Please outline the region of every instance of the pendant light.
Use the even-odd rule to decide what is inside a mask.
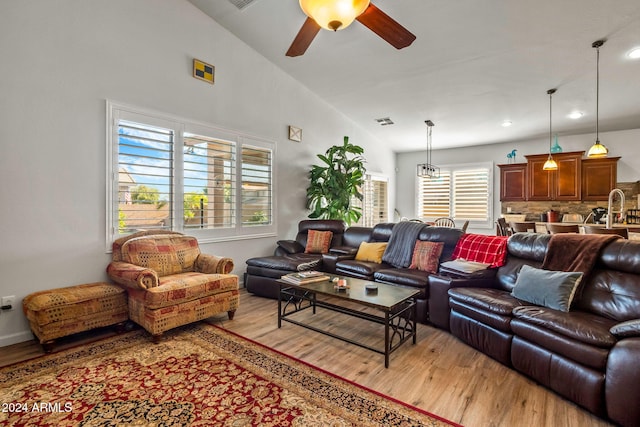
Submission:
[[[434,123],[430,120],[425,120],[425,124],[426,124],[428,128],[427,133],[427,163],[419,164],[417,166],[417,176],[425,178],[432,178],[436,179],[440,177],[440,168],[436,166],[432,163],[432,130]]]
[[[552,145],[552,96],[556,91],[556,89],[550,89],[546,92],[549,96],[549,153],[547,161],[543,164],[543,170],[551,171],[552,170],[557,170],[558,166],[554,159],[553,159],[551,155]]]
[[[596,49],[597,62],[596,83],[596,142],[592,145],[588,151],[587,157],[592,158],[604,157],[608,155],[608,150],[605,146],[600,143],[599,138],[599,70],[599,51],[600,47],[604,44],[605,40],[600,40],[593,42],[592,47]]]

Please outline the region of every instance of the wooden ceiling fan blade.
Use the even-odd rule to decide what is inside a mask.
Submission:
[[[303,55],[321,28],[313,19],[307,18],[291,45],[286,53],[286,56],[293,57]]]
[[[357,20],[397,49],[401,49],[410,45],[417,37],[410,32],[396,21],[371,3],[365,11],[365,12],[356,18]]]

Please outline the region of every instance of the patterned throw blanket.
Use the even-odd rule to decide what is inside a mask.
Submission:
[[[422,229],[427,226],[426,224],[408,221],[403,221],[396,224],[393,228],[388,244],[382,257],[383,262],[390,264],[397,268],[405,268],[410,265],[416,241]]]

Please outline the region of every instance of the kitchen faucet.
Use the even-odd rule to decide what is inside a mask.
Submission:
[[[609,193],[608,202],[608,206],[606,224],[605,228],[612,228],[612,215],[614,212],[612,209],[613,200],[615,195],[618,194],[620,199],[620,208],[619,212],[622,220],[625,217],[624,212],[625,198],[624,193],[619,189],[615,188]]]

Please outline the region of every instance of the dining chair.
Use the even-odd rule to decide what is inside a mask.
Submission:
[[[594,226],[584,225],[585,234],[615,234],[621,236],[626,239],[630,238],[629,237],[629,233],[627,228],[607,228]]]
[[[509,236],[513,234],[511,229],[504,218],[498,218],[496,221],[496,234],[499,236]]]
[[[535,222],[510,222],[510,226],[514,233],[515,232],[534,232],[536,231]]]
[[[455,223],[453,219],[451,218],[446,217],[442,217],[434,220],[434,224],[435,226],[446,227],[455,228]]]
[[[553,224],[547,223],[546,226],[548,234],[569,233],[578,233],[580,232],[578,224]]]

